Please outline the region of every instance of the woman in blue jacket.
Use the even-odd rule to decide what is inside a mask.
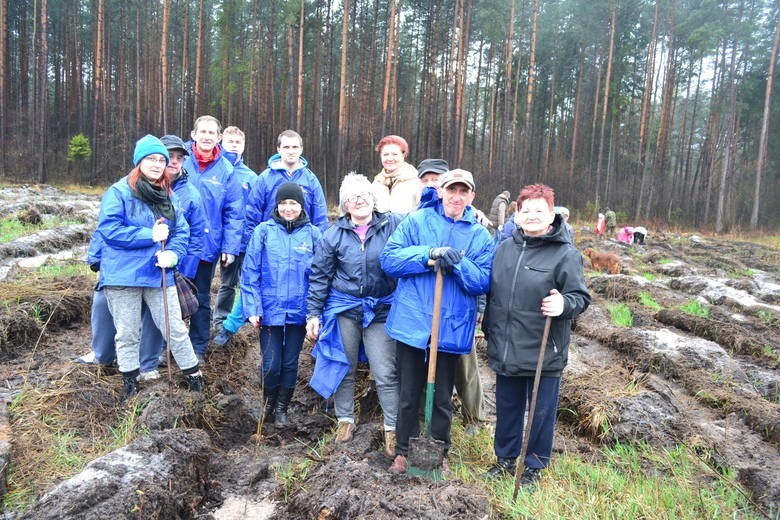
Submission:
[[[165,330],[165,311],[160,291],[162,268],[168,269],[164,282],[167,298],[167,313],[170,325],[170,348],[192,391],[203,391],[203,381],[186,326],[182,319],[172,269],[185,254],[189,238],[189,228],[177,197],[171,191],[170,180],[164,173],[169,160],[168,150],[160,140],[148,134],[136,143],[133,159],[136,168],[109,188],[103,196],[97,230],[103,242],[100,267],[100,287],[104,289],[116,330],[115,340],[119,370],[123,378],[125,399],[138,393],[140,328],[142,317],[142,302],[146,304],[156,325],[161,331]],[[157,245],[165,243],[165,251]]]
[[[308,292],[310,272],[315,248],[320,238],[320,231],[310,223],[309,217],[303,209],[304,199],[302,188],[294,182],[286,182],[276,191],[276,207],[270,219],[256,227],[247,247],[241,279],[241,294],[245,316],[254,327],[260,329],[259,338],[262,354],[260,373],[265,402],[265,420],[280,426],[288,424],[287,410],[296,385],[298,369],[298,359],[305,336],[306,297]]]
[[[316,360],[311,386],[326,399],[333,395],[338,424],[335,441],[343,444],[352,440],[356,428],[354,409],[355,375],[362,343],[375,381],[379,402],[383,412],[385,449],[388,455],[394,455],[398,401],[398,380],[395,363],[396,349],[394,340],[388,336],[385,326],[397,281],[382,270],[379,260],[382,250],[401,219],[397,214],[375,212],[376,201],[370,181],[363,175],[350,173],[343,180],[340,189],[340,208],[343,214],[324,234],[314,262],[308,299],[307,332],[311,338],[320,337],[312,353]]]

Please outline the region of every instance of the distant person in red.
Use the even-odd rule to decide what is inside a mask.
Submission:
[[[599,212],[598,215],[595,230],[596,235],[600,238],[603,238],[606,228],[606,219],[603,213]]]

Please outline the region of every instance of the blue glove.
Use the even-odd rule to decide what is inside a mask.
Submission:
[[[461,253],[451,247],[440,247],[431,249],[428,256],[435,261],[434,267],[434,271],[442,270],[442,274],[446,275],[450,273],[455,265],[461,261],[462,257]]]

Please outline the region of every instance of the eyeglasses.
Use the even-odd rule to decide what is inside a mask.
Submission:
[[[163,156],[156,157],[151,155],[144,157],[143,160],[148,162],[149,163],[154,163],[164,165],[168,162],[166,158]]]
[[[359,201],[369,202],[370,198],[370,194],[366,193],[360,193],[347,198],[347,202],[353,204],[357,203]]]

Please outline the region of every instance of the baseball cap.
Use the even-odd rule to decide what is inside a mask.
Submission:
[[[159,139],[168,150],[181,150],[185,156],[190,155],[186,148],[182,139],[175,135],[164,135]]]
[[[471,172],[459,168],[445,172],[440,179],[440,186],[444,188],[456,183],[462,183],[468,185],[474,192],[475,188],[475,183]]]
[[[420,162],[417,168],[418,172],[418,177],[422,178],[423,175],[427,173],[443,174],[447,172],[449,168],[447,161],[440,159],[426,159]]]

